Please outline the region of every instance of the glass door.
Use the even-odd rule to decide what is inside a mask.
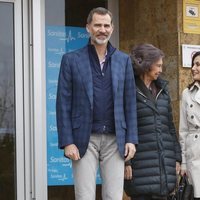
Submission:
[[[25,200],[24,192],[25,190],[24,181],[24,151],[23,110],[23,89],[22,56],[22,29],[21,20],[22,16],[21,9],[21,0],[0,0],[0,161],[0,199],[11,200]]]
[[[26,0],[0,0],[0,162],[0,199],[5,200],[29,200],[33,199],[42,200],[47,200],[46,165],[46,143],[45,109],[45,96],[43,90],[45,83],[44,44],[44,23],[44,0],[36,0],[32,1]]]
[[[89,37],[85,29],[87,17],[91,9],[97,7],[102,7],[109,8],[114,15],[115,20],[118,18],[118,0],[86,0],[82,1],[78,0],[45,0],[45,30],[46,52],[46,112],[47,134],[47,164],[48,186],[48,200],[67,200],[75,200],[74,194],[72,170],[72,166],[71,161],[63,156],[63,151],[58,149],[56,119],[55,106],[56,98],[57,82],[61,58],[64,53],[72,51],[86,45]],[[116,21],[114,21],[115,25],[114,41],[111,41],[114,46],[118,47],[118,26]],[[99,176],[97,176],[97,194],[96,199],[101,200],[101,185],[98,184],[100,180]]]
[[[15,113],[16,115],[15,106],[15,68],[14,45],[14,3],[0,2],[0,161],[0,195],[1,199],[12,200],[16,199],[16,137],[16,126]]]

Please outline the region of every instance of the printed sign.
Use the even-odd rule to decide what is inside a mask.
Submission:
[[[47,117],[47,161],[48,181],[48,185],[69,185],[73,184],[72,165],[71,161],[64,157],[63,150],[58,150],[58,142],[56,122],[56,100],[57,84],[60,65],[61,59],[63,54],[67,52],[73,51],[77,49],[82,47],[87,44],[89,36],[85,29],[85,28],[74,27],[52,26],[47,26],[46,29],[46,101],[47,109],[46,107]]]
[[[199,13],[200,7],[200,1],[198,0],[183,0],[183,29],[184,33],[189,33],[200,34],[200,17]]]
[[[192,45],[182,44],[182,63],[183,67],[188,67],[190,68],[191,66],[192,58],[194,54],[198,51],[200,51],[200,45]]]

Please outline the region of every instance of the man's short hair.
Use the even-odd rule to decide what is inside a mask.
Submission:
[[[87,23],[90,24],[92,22],[93,16],[95,13],[100,15],[104,15],[108,14],[110,16],[111,20],[111,24],[113,24],[113,16],[111,12],[107,9],[102,7],[99,7],[92,9],[89,14],[87,18]]]

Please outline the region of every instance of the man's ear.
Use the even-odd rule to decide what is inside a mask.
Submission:
[[[86,26],[86,29],[89,34],[89,29],[87,24]]]

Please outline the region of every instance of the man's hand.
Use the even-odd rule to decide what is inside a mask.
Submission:
[[[80,158],[79,151],[77,147],[75,146],[77,145],[71,144],[66,146],[65,146],[64,150],[65,156],[73,160],[79,160]]]
[[[127,165],[126,167],[125,165],[124,175],[124,179],[129,180],[133,179],[132,178],[132,176],[133,174],[131,165]]]
[[[133,158],[134,156],[136,151],[135,144],[130,143],[126,143],[125,146],[125,162]]]

